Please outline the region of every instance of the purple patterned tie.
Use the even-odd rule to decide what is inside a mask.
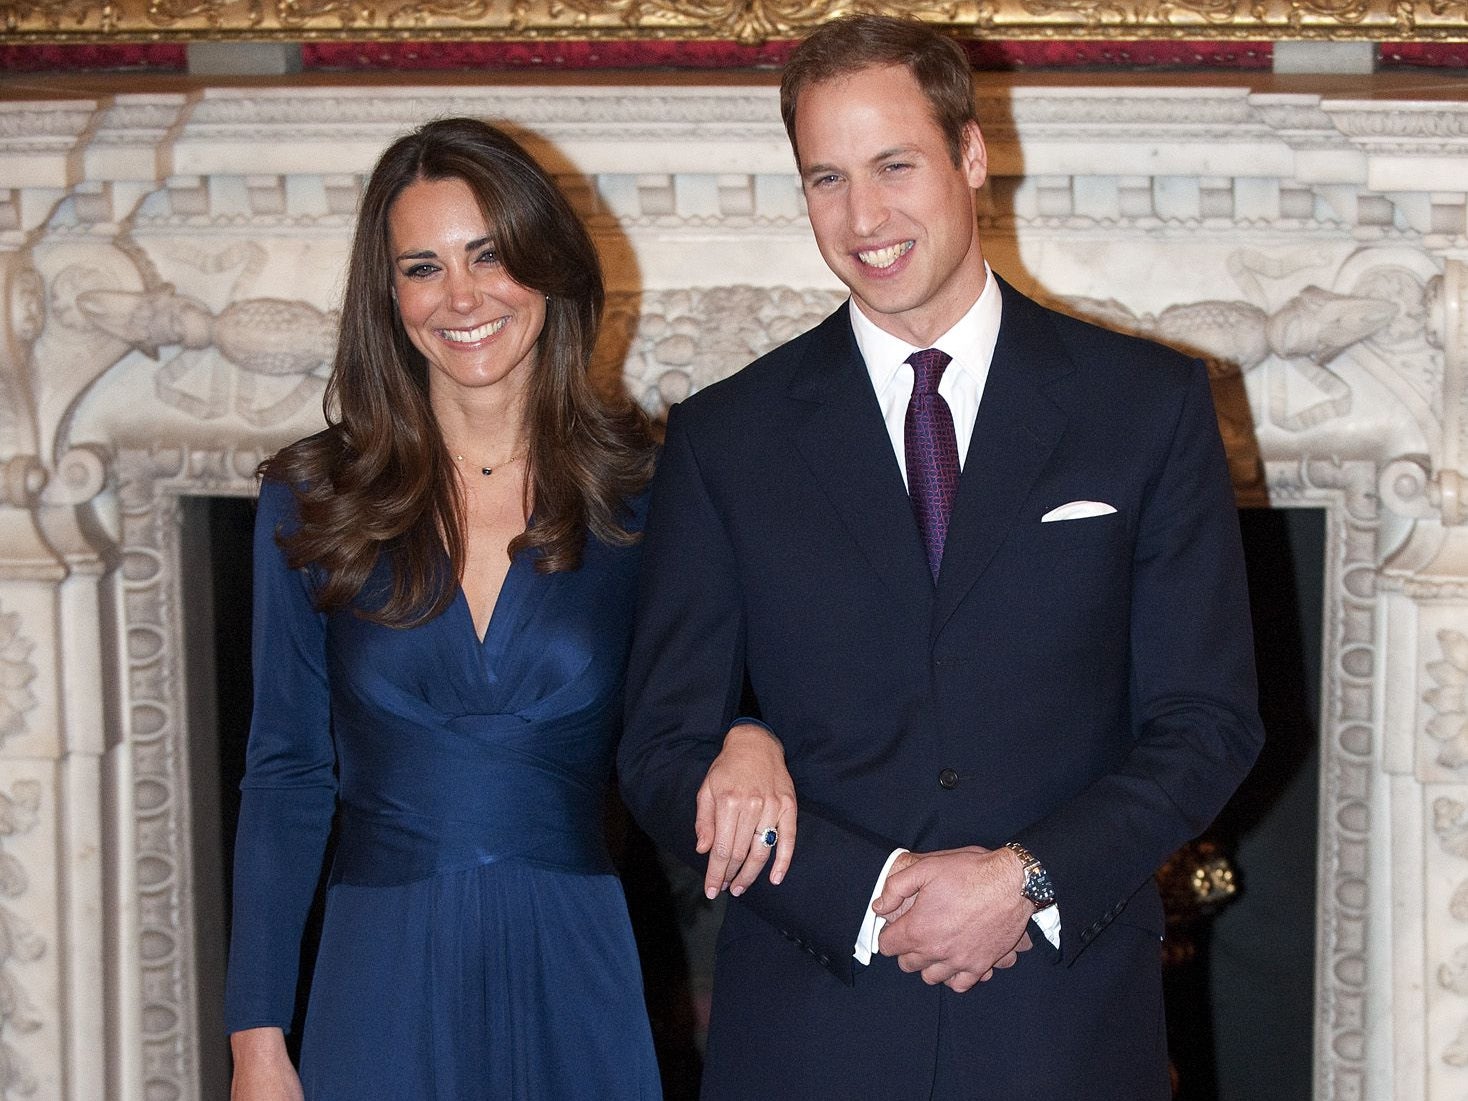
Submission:
[[[915,374],[914,390],[905,417],[905,456],[910,499],[922,537],[934,580],[938,577],[946,534],[960,473],[954,425],[948,404],[938,393],[939,380],[952,357],[940,350],[931,348],[915,352],[905,361],[913,366]]]

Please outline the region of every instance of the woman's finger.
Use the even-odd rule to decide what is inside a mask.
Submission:
[[[730,861],[733,848],[733,837],[735,826],[726,801],[711,798],[713,819],[713,828],[708,851],[709,855],[704,884],[705,896],[713,900],[728,882]]]
[[[752,884],[768,860],[771,849],[763,841],[766,830],[757,826],[751,833],[749,848],[737,875],[731,883],[731,894],[738,897]]]
[[[715,833],[715,820],[714,799],[706,780],[700,787],[696,796],[696,811],[695,824],[696,852],[701,854],[709,852],[712,847]]]
[[[794,855],[797,832],[797,805],[793,796],[782,802],[781,809],[777,819],[778,838],[775,849],[775,858],[769,874],[770,884],[777,885],[782,882],[791,864]]]
[[[716,898],[719,891],[730,886],[746,857],[753,838],[754,824],[762,806],[762,800],[734,797],[715,800],[715,830],[705,882],[705,895],[711,899]]]

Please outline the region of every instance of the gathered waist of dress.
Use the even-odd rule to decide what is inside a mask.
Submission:
[[[554,869],[587,874],[603,874],[613,871],[602,830],[606,803],[601,788],[532,761],[499,755],[485,774],[459,761],[461,767],[436,773],[422,783],[390,791],[341,791],[331,882],[381,886],[409,883],[444,872],[510,859],[519,860]]]

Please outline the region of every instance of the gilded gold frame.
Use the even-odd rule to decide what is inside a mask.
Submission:
[[[983,39],[1158,40],[1258,40],[1303,39],[1441,42],[1468,41],[1468,0],[966,0],[865,3],[860,0],[0,0],[0,44],[76,42],[176,42],[194,40],[618,40],[711,40],[753,44],[796,37],[816,24],[846,11],[878,9],[916,15],[958,33]]]

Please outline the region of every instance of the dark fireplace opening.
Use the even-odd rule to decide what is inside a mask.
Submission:
[[[1239,512],[1249,569],[1263,715],[1269,737],[1259,763],[1208,835],[1233,867],[1239,890],[1233,899],[1185,931],[1193,943],[1193,957],[1168,968],[1168,1031],[1180,1101],[1251,1101],[1259,1097],[1306,1097],[1312,1090],[1319,716],[1326,513],[1318,509],[1250,509]],[[250,619],[252,499],[198,497],[181,501],[194,865],[194,899],[202,1097],[228,1097],[229,1059],[222,1014],[232,854],[250,712]],[[719,908],[702,899],[699,878],[662,860],[615,805],[609,809],[609,835],[619,856],[643,962],[644,978],[668,1101],[695,1098]]]

